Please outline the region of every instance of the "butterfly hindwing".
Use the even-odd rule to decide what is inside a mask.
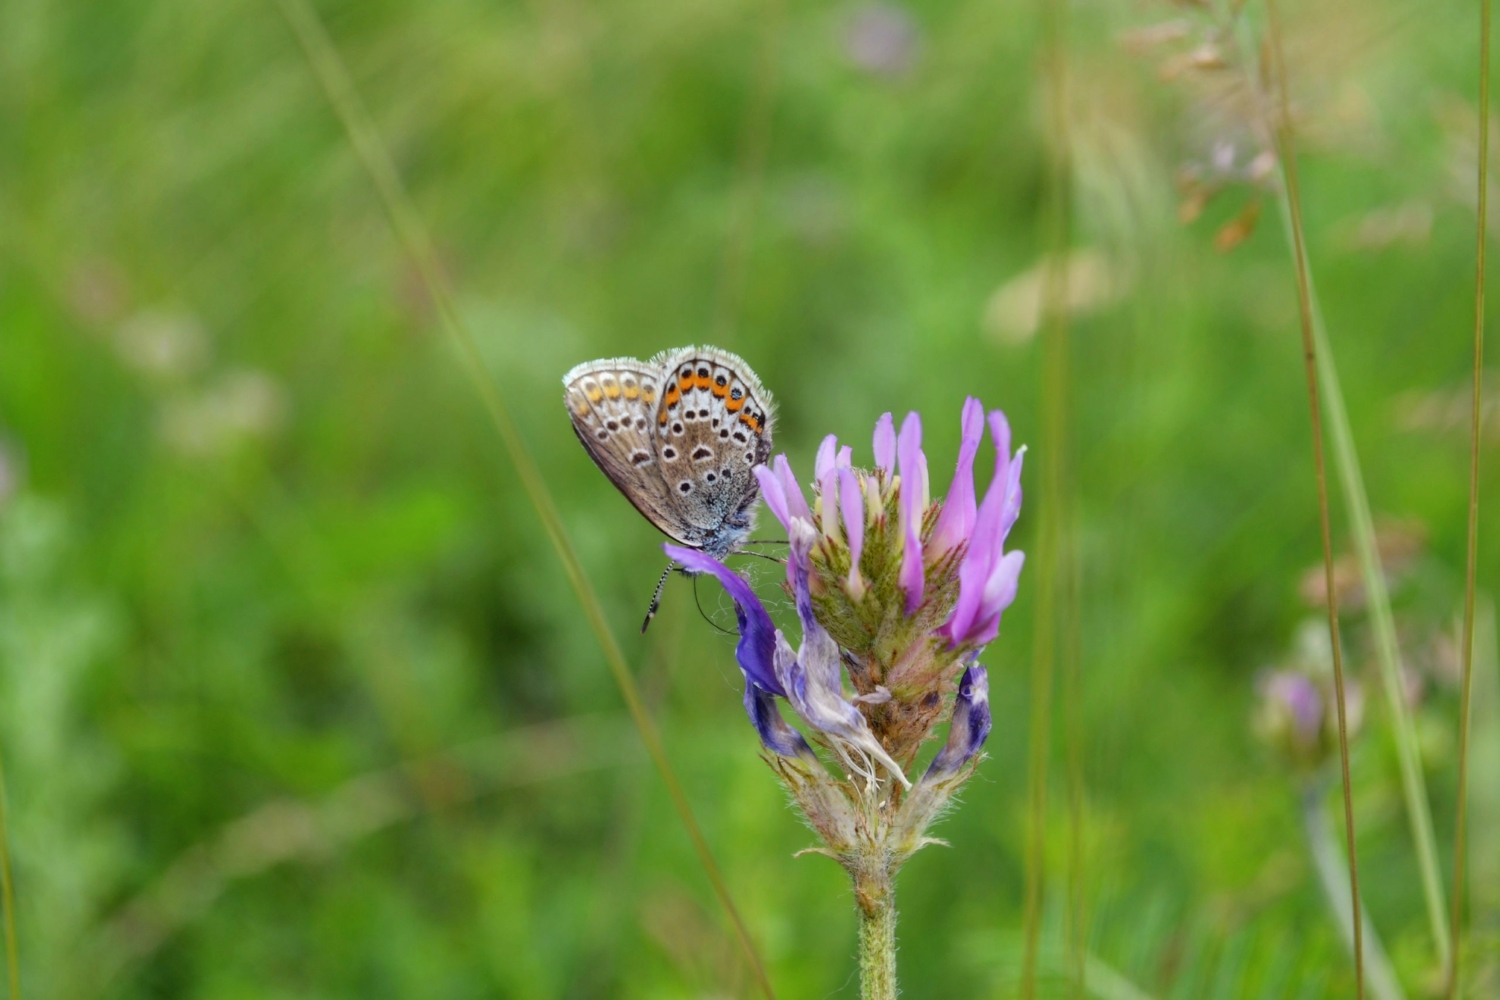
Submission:
[[[750,532],[749,510],[759,494],[752,469],[766,460],[770,453],[772,415],[769,395],[743,361],[730,353],[711,348],[684,348],[653,359],[660,367],[663,388],[656,415],[657,452],[669,495],[679,502],[682,518],[705,532],[704,549],[725,552]]]

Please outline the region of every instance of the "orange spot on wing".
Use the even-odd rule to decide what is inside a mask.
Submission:
[[[747,401],[748,397],[742,395],[739,399],[729,398],[725,402],[726,409],[732,413],[737,412],[744,407]]]
[[[761,432],[762,426],[760,421],[750,414],[741,414],[739,418],[741,422],[747,424],[758,436]]]
[[[694,386],[699,389],[708,389],[712,387],[712,380],[711,376],[695,376],[693,380]]]
[[[603,392],[595,385],[589,385],[584,390],[585,394],[590,402],[597,403],[603,398]]]
[[[637,385],[630,384],[623,387],[624,397],[628,400],[634,400],[640,397],[641,391]]]
[[[685,392],[692,388],[694,381],[694,376],[690,373],[681,376],[678,381],[678,386],[681,392]]]
[[[621,392],[620,386],[614,382],[609,382],[604,385],[604,392],[607,397],[612,400],[620,398]]]
[[[712,390],[714,396],[718,398],[723,399],[728,396],[730,389],[727,383],[722,386],[715,384]]]

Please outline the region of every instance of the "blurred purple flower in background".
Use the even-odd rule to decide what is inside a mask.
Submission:
[[[894,3],[877,2],[860,4],[851,11],[846,26],[844,40],[845,53],[852,63],[868,73],[886,77],[900,77],[911,71],[920,56],[921,44],[920,28],[906,7]]]

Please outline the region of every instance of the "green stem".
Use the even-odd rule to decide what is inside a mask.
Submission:
[[[1310,853],[1325,900],[1332,911],[1346,946],[1352,951],[1354,944],[1354,927],[1351,915],[1351,896],[1347,871],[1339,854],[1337,839],[1322,804],[1324,786],[1318,781],[1309,781],[1302,790],[1300,800],[1303,823]],[[1366,980],[1375,1000],[1405,1000],[1405,996],[1367,911],[1361,904],[1360,911]]]
[[[859,913],[859,957],[862,1000],[895,1000],[898,994],[896,970],[896,943],[895,932],[897,917],[893,884],[889,873],[882,863],[875,872],[861,872],[856,878],[856,896]]]

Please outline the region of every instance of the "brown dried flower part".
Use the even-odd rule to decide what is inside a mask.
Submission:
[[[1393,589],[1408,576],[1425,550],[1427,533],[1424,525],[1414,520],[1385,521],[1376,527],[1376,547],[1387,587]],[[1361,567],[1356,554],[1346,551],[1336,559],[1333,568],[1334,586],[1340,608],[1351,610],[1363,608],[1367,600]],[[1325,568],[1320,564],[1304,570],[1298,588],[1299,594],[1310,607],[1321,608],[1327,605],[1327,590]]]

